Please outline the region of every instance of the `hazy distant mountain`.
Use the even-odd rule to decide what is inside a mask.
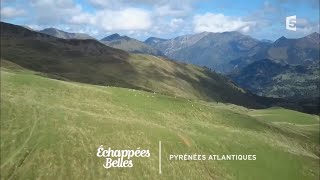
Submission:
[[[46,28],[48,29],[44,29],[40,31],[39,32],[53,36],[58,37],[56,38],[69,39],[96,39],[92,37],[87,34],[83,33],[71,33],[63,31],[58,29],[52,28]]]
[[[103,41],[111,41],[123,39],[129,39],[129,37],[125,36],[120,36],[120,35],[116,33],[111,35],[110,35],[100,40]]]
[[[277,40],[273,43],[268,45],[267,48],[264,48],[259,51],[251,56],[245,57],[240,57],[236,59],[231,61],[230,64],[234,69],[234,70],[241,69],[254,62],[258,60],[265,59],[269,59],[279,63],[293,65],[305,65],[314,64],[319,62],[319,52],[320,54],[319,46],[319,42],[320,42],[318,33],[313,33],[308,36],[296,39],[289,39],[282,37]]]
[[[149,38],[144,42],[146,43],[153,46],[158,49],[162,51],[163,53],[169,57],[175,57],[178,55],[175,53],[179,53],[179,51],[183,50],[183,49],[191,46],[198,42],[198,41],[209,33],[205,32],[203,33],[201,33],[192,35],[188,35],[177,37],[173,39],[164,39],[152,37],[153,38]]]
[[[147,39],[144,41],[144,42],[149,45],[153,46],[161,42],[163,42],[167,40],[168,39],[164,39],[155,37],[151,37]]]
[[[204,32],[198,34],[181,36],[176,38],[167,40],[154,38],[145,40],[145,42],[154,47],[162,51],[167,56],[173,59],[180,61],[208,67],[214,70],[224,73],[229,73],[236,69],[240,69],[257,60],[264,59],[270,59],[279,62],[297,65],[306,64],[319,59],[319,33],[314,33],[302,38],[296,39],[289,39],[282,37],[272,43],[269,41],[261,40],[257,40],[249,36],[236,32],[212,33]]]
[[[313,61],[318,60],[319,60],[319,52],[320,54],[319,45],[320,42],[319,33],[316,33],[316,32],[302,38],[294,39],[288,39],[284,37],[282,37],[275,41],[267,51],[267,55],[269,59],[293,65],[301,65],[308,64]]]
[[[172,39],[166,40],[162,40],[155,42],[150,43],[150,40],[146,41],[145,42],[164,52],[165,55],[171,58],[188,63],[196,64],[202,66],[206,66],[217,71],[222,72],[230,72],[233,68],[234,64],[229,64],[229,62],[236,59],[240,57],[246,57],[251,56],[255,54],[265,48],[269,45],[269,43],[265,43],[250,37],[242,34],[238,32],[230,32],[218,33],[205,32],[196,34],[182,36]]]
[[[135,39],[131,38],[127,36],[121,36],[118,34],[113,34],[111,35],[106,37],[100,40],[103,43],[108,46],[124,50],[128,52],[136,53],[149,54],[157,56],[163,56],[163,53],[159,50],[145,43]]]
[[[296,65],[297,66],[285,64],[285,65],[278,63],[268,59],[264,59],[252,63],[238,71],[231,74],[230,76],[235,82],[235,83],[244,88],[250,90],[250,91],[259,95],[273,97],[297,97],[302,98],[309,97],[319,97],[320,80],[319,73],[319,64],[315,62],[314,64],[306,66]]]

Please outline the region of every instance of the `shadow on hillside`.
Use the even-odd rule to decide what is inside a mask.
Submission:
[[[133,72],[134,68],[128,62],[129,54],[124,51],[108,47],[101,43],[95,40],[60,39],[55,37],[26,29],[22,27],[5,23],[1,23],[1,57],[10,61],[27,69],[43,73],[52,78],[72,81],[100,85],[107,85],[134,88],[140,88],[130,84],[120,78],[116,78],[120,74],[112,75],[112,71],[116,68],[123,68],[125,72]]]
[[[124,51],[108,47],[101,43],[95,40],[78,40],[74,39],[70,40],[61,39],[26,29],[19,26],[12,25],[5,23],[1,23],[1,57],[28,69],[43,73],[52,78],[78,82],[99,85],[106,85],[136,89],[148,91],[162,91],[163,94],[174,95],[169,86],[163,89],[156,89],[152,85],[148,86],[148,78],[156,82],[161,82],[164,87],[166,84],[177,89],[181,92],[188,92],[197,97],[203,100],[210,101],[215,101],[235,104],[251,108],[261,108],[273,106],[275,105],[302,111],[314,112],[319,106],[319,101],[304,101],[302,102],[271,98],[261,97],[248,93],[243,92],[232,84],[227,78],[203,68],[195,67],[192,68],[185,64],[165,59],[158,59],[170,62],[173,66],[173,70],[169,70],[151,63],[147,64],[145,68],[139,69],[129,62],[130,54]]]

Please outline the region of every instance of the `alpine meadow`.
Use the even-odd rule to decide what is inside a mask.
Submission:
[[[320,34],[314,27],[320,27],[317,23],[300,14],[305,6],[295,12],[290,11],[292,1],[253,2],[244,6],[243,2],[232,2],[226,11],[223,2],[199,1],[184,1],[173,5],[173,1],[82,1],[71,0],[65,1],[1,1],[1,57],[0,155],[0,180],[65,180],[82,179],[149,180],[304,180],[317,180],[320,176],[320,65]],[[288,13],[297,13],[297,32],[280,31],[281,27],[277,23],[277,18],[281,17],[281,24]],[[262,10],[253,11],[257,3],[262,5]],[[319,11],[318,7],[311,7],[310,12]],[[243,9],[254,12],[243,15]],[[287,7],[288,12],[282,14]]]

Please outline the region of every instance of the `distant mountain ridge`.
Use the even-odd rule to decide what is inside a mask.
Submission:
[[[150,37],[144,41],[145,43],[151,45],[152,46],[160,42],[166,41],[167,39],[160,38],[154,37]]]
[[[163,53],[159,50],[145,43],[130,37],[126,36],[120,36],[120,35],[116,33],[99,40],[103,43],[108,46],[115,48],[124,50],[128,52],[134,53],[138,53],[147,54],[158,56],[163,56]]]
[[[127,36],[121,36],[117,33],[110,35],[100,40],[101,41],[110,41],[123,40],[121,39],[125,40],[129,40],[132,39]]]
[[[308,61],[312,61],[319,60],[319,55],[320,51],[319,48],[320,38],[319,33],[315,32],[311,34],[301,38],[295,39],[290,39],[283,37],[280,38],[273,43],[271,45],[267,52],[268,58],[269,58],[276,61],[285,63],[293,65],[304,65]]]
[[[68,39],[96,39],[87,34],[83,33],[71,33],[67,32],[54,28],[46,28],[48,29],[44,29],[38,32],[42,33],[57,37],[57,38]]]
[[[74,81],[84,83],[102,85],[108,85],[155,92],[187,98],[193,98],[211,101],[225,102],[253,108],[261,108],[273,106],[281,106],[311,113],[318,112],[318,101],[298,101],[294,100],[290,101],[274,98],[268,98],[257,96],[240,88],[227,78],[219,74],[213,72],[205,68],[183,63],[178,63],[169,59],[141,54],[131,54],[119,49],[109,47],[96,40],[88,39],[84,40],[74,39],[63,39],[34,31],[12,24],[1,22],[1,56],[2,60],[6,60],[25,68],[39,73],[47,77],[70,81]]]
[[[167,56],[178,61],[209,67],[211,69],[226,74],[231,72],[238,68],[242,68],[257,60],[266,59],[275,60],[273,61],[295,65],[299,65],[318,60],[319,50],[319,33],[313,33],[305,37],[297,39],[289,39],[282,37],[274,42],[263,40],[258,40],[246,35],[233,31],[235,32],[230,32],[216,33],[206,32],[195,34],[182,36],[167,40],[158,38],[149,38],[144,42],[162,51]]]
[[[207,67],[212,70],[227,74],[232,78],[237,85],[254,93],[259,95],[273,97],[285,97],[312,98],[320,96],[318,91],[320,87],[318,81],[320,81],[319,66],[319,41],[319,33],[316,32],[301,38],[295,39],[289,39],[283,36],[273,42],[266,40],[257,40],[249,36],[244,35],[238,32],[211,33],[207,32],[182,36],[172,39],[148,38],[145,42],[163,51],[165,55],[175,60]]]
[[[258,52],[262,49],[269,44],[255,39],[235,31],[233,32],[215,33],[207,32],[177,37],[172,39],[159,41],[158,43],[150,43],[150,41],[144,41],[147,43],[162,51],[167,56],[173,59],[184,62],[198,65],[207,67],[216,71],[224,73],[229,72],[233,70],[234,65],[228,63],[229,62],[240,57],[247,57],[252,55]]]

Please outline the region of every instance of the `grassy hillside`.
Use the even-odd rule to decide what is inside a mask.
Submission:
[[[115,177],[122,179],[233,179],[241,180],[268,179],[310,180],[319,178],[319,136],[319,121],[318,117],[312,116],[283,109],[251,110],[237,106],[218,103],[209,103],[197,100],[190,100],[124,88],[107,87],[62,81],[39,76],[33,72],[6,61],[1,70],[1,179],[111,179]],[[104,160],[96,157],[96,150],[101,145],[118,149],[134,149],[138,147],[151,150],[151,158],[134,158],[134,166],[130,169],[115,168],[107,170],[102,167]],[[169,154],[257,154],[257,161],[168,161]],[[158,175],[158,143],[162,140],[162,175]]]
[[[320,126],[319,125],[319,116],[315,115],[311,115],[294,111],[281,108],[269,108],[271,109],[260,110],[256,110],[249,113],[252,116],[262,120],[269,123],[283,131],[287,131],[292,133],[291,137],[292,136],[294,136],[300,138],[300,140],[305,141],[315,142],[319,141],[320,136],[319,131]],[[320,147],[316,147],[318,152]]]

